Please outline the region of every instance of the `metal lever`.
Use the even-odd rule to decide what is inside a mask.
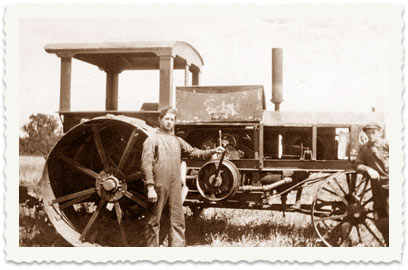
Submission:
[[[215,175],[215,179],[219,180],[220,169],[222,165],[223,160],[225,156],[226,150],[224,150],[221,155],[221,157],[217,167]],[[222,146],[222,132],[223,131],[219,130],[219,146]]]
[[[223,151],[221,155],[220,161],[219,161],[215,175],[215,178],[218,179],[219,177],[220,171],[220,167],[221,169],[222,164],[226,151]]]
[[[218,137],[219,141],[219,146],[222,146],[222,132],[223,131],[219,130],[219,139]]]

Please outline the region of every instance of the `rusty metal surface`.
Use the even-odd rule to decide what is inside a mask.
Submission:
[[[237,121],[241,122],[250,121],[260,121],[262,118],[262,113],[265,108],[265,102],[263,86],[259,85],[248,85],[244,86],[204,86],[176,87],[176,107],[178,112],[177,117],[177,123],[181,124],[197,122],[226,122]]]

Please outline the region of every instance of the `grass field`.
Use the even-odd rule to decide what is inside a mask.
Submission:
[[[282,213],[263,210],[211,209],[205,209],[199,217],[186,216],[186,238],[187,246],[215,246],[219,247],[242,246],[250,247],[261,246],[267,247],[322,246],[313,230],[309,216],[295,213],[287,213],[284,218]],[[23,203],[20,207],[20,246],[70,246],[55,230],[39,206],[30,207]],[[35,197],[35,187],[40,179],[45,160],[41,157],[21,157],[20,159],[20,186],[26,187],[29,194]]]
[[[27,187],[30,193],[34,192],[34,188],[38,183],[41,177],[43,167],[45,163],[44,157],[38,156],[20,156],[19,161],[19,182],[20,186]]]
[[[41,206],[35,203],[38,196],[36,193],[36,187],[41,177],[43,167],[45,163],[45,159],[42,157],[20,156],[19,161],[20,206],[19,209],[19,242],[20,246],[70,246],[57,232],[49,221]]]
[[[198,219],[194,220],[187,218],[187,229],[186,236],[187,244],[193,246],[209,246],[230,247],[234,246],[253,247],[261,246],[266,247],[320,246],[315,235],[308,216],[288,212],[284,218],[281,213],[263,210],[247,210],[225,209],[206,209]]]

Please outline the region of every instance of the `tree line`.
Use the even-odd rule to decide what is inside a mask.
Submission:
[[[19,155],[23,155],[46,156],[50,152],[52,148],[62,135],[62,127],[59,122],[58,118],[52,115],[43,114],[39,113],[30,115],[28,124],[24,125],[22,128],[23,134],[19,138]]]

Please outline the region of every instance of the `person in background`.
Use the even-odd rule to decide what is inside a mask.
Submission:
[[[182,204],[182,187],[180,167],[182,151],[186,153],[191,157],[208,159],[215,153],[222,153],[225,149],[220,146],[214,149],[208,150],[202,150],[194,148],[182,139],[174,135],[174,128],[176,117],[176,113],[174,109],[168,107],[160,111],[159,120],[159,124],[160,128],[146,139],[143,145],[143,151],[141,161],[141,170],[144,178],[144,182],[147,189],[147,199],[150,204],[148,211],[147,223],[145,228],[146,246],[159,246],[160,222],[164,209],[168,210],[169,222],[169,246],[185,246],[185,222]]]
[[[374,217],[376,225],[382,234],[388,246],[389,236],[389,166],[388,162],[389,158],[389,143],[382,138],[382,130],[381,126],[375,123],[372,123],[365,126],[363,130],[368,138],[368,142],[360,147],[357,158],[354,164],[356,172],[367,176],[370,178],[373,200]]]

